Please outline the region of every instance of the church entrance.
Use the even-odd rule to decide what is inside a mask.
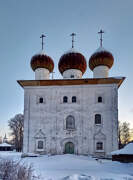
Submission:
[[[65,154],[74,154],[74,144],[71,142],[67,142],[65,145]]]

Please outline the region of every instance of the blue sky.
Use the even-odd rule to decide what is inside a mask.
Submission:
[[[105,31],[103,45],[107,49],[114,55],[115,61],[114,65],[110,71],[110,76],[126,76],[126,79],[119,90],[119,120],[130,122],[133,128],[133,83],[133,19],[133,0],[128,0],[124,1],[120,0],[81,0],[25,0],[21,1],[15,0],[0,1],[0,83],[0,135],[3,135],[7,130],[7,124],[8,120],[18,113],[23,113],[23,89],[17,84],[16,80],[25,79],[34,79],[34,73],[30,67],[30,60],[33,55],[40,51],[41,45],[40,36],[42,32],[47,36],[45,39],[45,52],[54,59],[55,67],[54,72],[55,70],[54,78],[62,78],[58,70],[58,62],[60,57],[63,53],[71,48],[71,38],[69,35],[74,31],[77,35],[75,41],[75,48],[79,51],[86,57],[87,61],[91,55],[99,46],[99,37],[97,33],[101,28]],[[91,71],[88,67],[84,77],[91,78],[93,73]]]

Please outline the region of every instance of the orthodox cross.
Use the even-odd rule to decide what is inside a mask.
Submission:
[[[46,37],[43,33],[40,37],[42,40],[42,49],[43,51],[44,41],[43,43],[43,38]]]
[[[100,45],[102,48],[103,36],[102,34],[104,33],[104,32],[102,29],[97,33],[100,34]]]
[[[75,35],[77,34],[73,33],[69,36],[72,36],[72,48],[74,48],[74,36],[77,36]]]

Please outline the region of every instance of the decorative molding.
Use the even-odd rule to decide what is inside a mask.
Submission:
[[[35,134],[34,138],[35,137],[37,139],[42,139],[46,138],[44,133],[43,133],[41,129]]]
[[[97,133],[94,134],[94,139],[97,140],[105,140],[106,138],[105,134],[101,132],[101,128]]]

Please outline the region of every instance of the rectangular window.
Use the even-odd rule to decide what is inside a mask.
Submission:
[[[95,124],[101,124],[101,114],[95,114]]]
[[[103,143],[101,142],[97,142],[96,147],[97,150],[103,150]]]
[[[38,141],[38,149],[43,149],[43,141]]]
[[[72,99],[72,103],[76,103],[76,96],[73,96]]]

